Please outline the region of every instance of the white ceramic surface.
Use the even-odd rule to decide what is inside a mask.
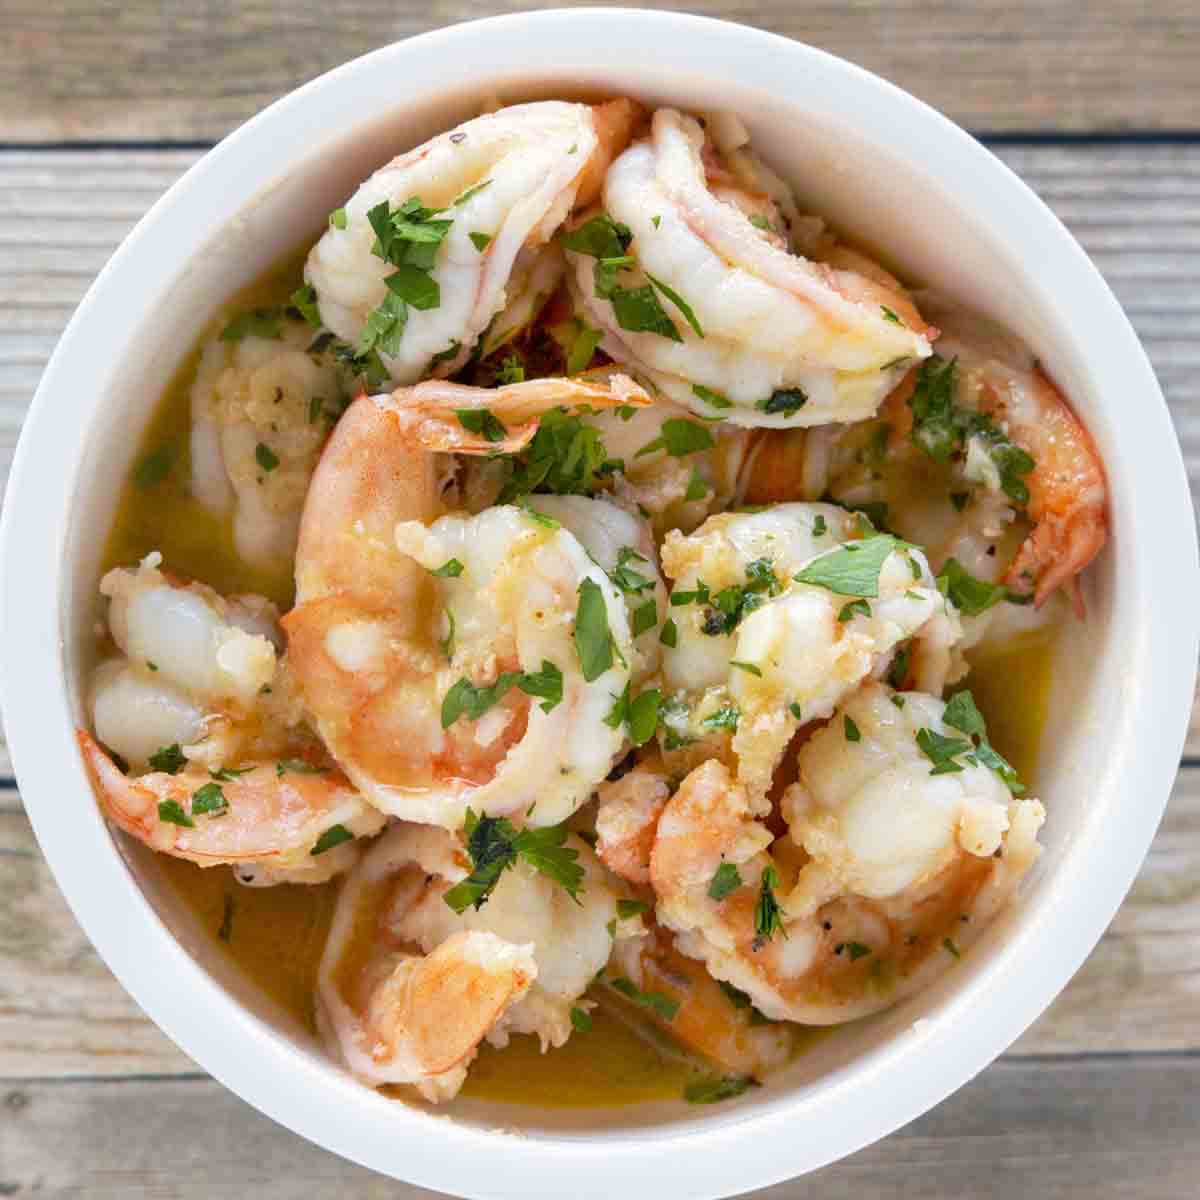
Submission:
[[[611,9],[528,13],[449,28],[382,49],[306,85],[239,129],[176,184],[126,240],[79,307],[44,376],[20,442],[4,508],[0,548],[3,713],[25,803],[46,857],[79,922],[138,1003],[199,1063],[249,1102],[309,1139],[376,1169],[444,1192],[487,1198],[654,1196],[659,1200],[723,1197],[813,1169],[875,1140],[929,1108],[993,1059],[1040,1013],[1080,964],[1113,915],[1142,861],[1174,778],[1191,700],[1197,645],[1197,553],[1189,491],[1168,413],[1142,349],[1108,288],[1061,223],[1002,164],[946,119],[881,80],[817,50],[746,28],[677,14]],[[631,93],[647,101],[740,112],[764,155],[796,185],[804,208],[824,214],[886,252],[899,269],[983,309],[1027,339],[1093,431],[1108,467],[1113,502],[1112,543],[1089,579],[1089,621],[1073,628],[1061,654],[1038,788],[1050,811],[1046,855],[1018,904],[938,985],[892,1012],[826,1039],[781,1076],[737,1103],[692,1110],[681,1103],[582,1113],[466,1103],[445,1116],[386,1100],[352,1082],[307,1036],[238,977],[162,888],[151,855],[114,840],[99,816],[73,742],[101,546],[140,431],[171,372],[220,301],[311,232],[370,169],[497,96],[506,100],[561,93]]]

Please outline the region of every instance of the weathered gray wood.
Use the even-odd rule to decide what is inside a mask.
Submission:
[[[58,1077],[165,1073],[192,1069],[190,1061],[149,1022],[111,976],[76,925],[38,851],[25,817],[0,794],[0,1076]],[[1200,1051],[1200,769],[1185,768],[1150,856],[1122,910],[1090,959],[1059,999],[1011,1051],[1016,1056],[1101,1051]]]
[[[0,807],[0,1078],[21,1075],[116,1075],[194,1071],[194,1064],[149,1021],[111,975],[75,921],[44,862],[22,811]]]
[[[391,41],[460,20],[535,7],[521,0],[482,5],[455,0],[422,4],[384,0],[329,0],[280,13],[275,3],[125,1],[9,0],[4,9],[9,48],[0,88],[3,136],[11,140],[121,139],[216,139],[278,96],[334,65]],[[1193,0],[1114,0],[1080,5],[1072,0],[997,0],[968,4],[934,0],[896,0],[892,3],[848,4],[825,0],[799,5],[786,0],[691,0],[686,4],[657,4],[740,21],[815,44],[883,74],[971,127],[993,129],[1062,129],[1193,128],[1200,124],[1195,69],[1200,13]],[[628,46],[596,47],[597,55],[628,52]]]
[[[814,1175],[750,1194],[745,1200],[925,1200],[931,1197],[978,1200],[1025,1196],[1053,1200],[1192,1200],[1200,1168],[1200,1108],[1193,1101],[1200,1084],[1200,1061],[1187,1057],[1000,1062],[933,1111],[884,1141]],[[439,1194],[396,1183],[323,1152],[258,1114],[211,1080],[13,1081],[0,1105],[0,1195],[123,1200],[135,1195],[168,1200],[292,1200],[304,1196],[337,1196],[352,1200],[434,1200]]]

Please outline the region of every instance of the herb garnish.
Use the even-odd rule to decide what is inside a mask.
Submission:
[[[431,574],[436,577],[443,577],[456,578],[462,575],[464,567],[461,561],[456,558],[452,557],[440,566],[431,570]]]
[[[504,440],[507,435],[507,430],[500,420],[487,408],[465,409],[455,410],[455,415],[461,426],[468,431],[482,437],[489,443],[496,443]]]
[[[224,341],[240,341],[249,336],[267,339],[279,339],[282,333],[283,310],[276,307],[269,308],[256,308],[236,314],[223,328],[219,338]]]
[[[317,840],[310,852],[310,856],[317,856],[345,842],[353,840],[354,836],[343,824],[335,824],[324,831]]]
[[[158,816],[161,821],[186,828],[195,828],[194,821],[176,800],[170,799],[158,803]]]
[[[726,704],[703,719],[700,723],[704,727],[716,730],[721,729],[736,731],[740,718],[740,711],[736,705]]]
[[[532,673],[504,672],[490,685],[476,686],[467,678],[460,678],[444,695],[441,710],[441,723],[443,728],[449,728],[464,714],[469,720],[476,720],[493,707],[515,686],[527,695],[541,699],[543,711],[549,712],[561,702],[563,693],[563,677],[560,669],[549,660],[543,660],[540,670]]]
[[[255,452],[256,462],[263,471],[268,473],[276,469],[280,463],[280,458],[264,443],[260,442],[256,445]]]
[[[685,1085],[683,1097],[690,1104],[712,1104],[740,1096],[750,1088],[760,1086],[756,1080],[749,1076],[723,1076],[691,1082]]]
[[[443,897],[446,904],[460,914],[470,907],[481,909],[503,873],[521,857],[538,871],[560,885],[576,900],[584,877],[584,870],[576,861],[579,851],[565,845],[568,832],[564,825],[537,829],[529,828],[518,831],[506,818],[480,816],[468,807],[465,820],[466,846],[473,868],[469,876],[447,891]]]
[[[498,496],[498,504],[511,503],[520,497],[535,492],[558,494],[590,495],[599,488],[604,469],[609,460],[599,428],[560,408],[542,415],[537,431],[528,446],[513,459],[513,473]]]
[[[602,590],[595,581],[586,577],[580,584],[578,591],[579,599],[577,608],[573,638],[585,682],[593,682],[611,668],[614,660],[614,640],[608,623],[607,606]]]
[[[760,885],[760,892],[755,908],[755,948],[772,939],[777,932],[787,938],[787,932],[782,919],[782,910],[775,895],[774,890],[781,882],[775,866],[768,866],[763,869]]]
[[[857,725],[848,714],[844,714],[844,733],[847,741],[854,743],[861,741],[861,733]]]
[[[800,387],[784,389],[778,389],[769,396],[757,401],[755,407],[764,413],[790,416],[804,406],[808,400],[806,392]]]
[[[1009,596],[1008,590],[1002,585],[987,582],[972,575],[954,558],[949,558],[937,575],[936,582],[939,590],[966,616],[977,616]]]
[[[642,447],[636,452],[635,457],[641,457],[662,449],[671,457],[682,458],[690,454],[712,449],[717,444],[711,433],[704,427],[684,418],[669,418],[662,423],[660,436]]]
[[[707,890],[707,896],[716,901],[721,901],[744,884],[737,866],[733,863],[723,862],[716,870]]]
[[[672,1022],[679,1009],[679,1002],[671,997],[659,992],[639,990],[628,978],[618,977],[610,981],[612,987],[639,1006],[646,1008],[666,1022]]]
[[[574,1030],[580,1033],[586,1033],[591,1031],[593,1027],[593,1019],[589,1012],[578,1006],[571,1007],[570,1014],[569,1013],[571,1023]]]
[[[971,691],[964,689],[953,694],[947,703],[943,716],[945,724],[966,734],[975,746],[974,755],[978,762],[992,770],[1005,784],[1013,795],[1022,795],[1026,790],[1015,769],[991,745],[988,740],[985,720],[975,703]]]
[[[860,597],[877,597],[880,571],[892,552],[904,544],[892,535],[883,534],[844,544],[815,558],[794,577],[796,581],[826,588],[836,594]]]
[[[193,815],[200,815],[207,814],[213,816],[223,815],[229,808],[228,802],[219,783],[211,782],[201,786],[191,796],[191,810]]]
[[[149,756],[148,763],[152,769],[173,775],[177,774],[188,762],[181,750],[181,746],[177,743],[160,748]]]
[[[614,729],[619,728],[624,723],[627,728],[629,738],[634,746],[642,746],[651,740],[657,730],[661,700],[661,691],[657,688],[646,689],[635,698],[631,698],[631,685],[627,683],[621,695],[617,697],[611,709],[604,719],[605,724]]]

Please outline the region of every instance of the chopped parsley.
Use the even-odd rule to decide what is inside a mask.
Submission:
[[[283,309],[276,307],[261,307],[238,313],[222,329],[220,339],[224,341],[239,341],[251,336],[266,339],[279,339],[282,333]]]
[[[456,627],[456,622],[453,612],[447,607],[445,614],[447,621],[447,632],[444,638],[439,639],[439,645],[448,661],[452,661],[454,652]]]
[[[732,402],[725,396],[699,384],[692,386],[692,393],[699,399],[713,408],[720,410],[725,410],[732,407]]]
[[[744,884],[737,866],[733,863],[722,862],[714,874],[707,890],[707,896],[716,901],[721,901]]]
[[[827,523],[823,514],[817,514],[814,519],[812,529],[813,537],[820,537],[825,535],[827,531]]]
[[[721,1076],[694,1081],[685,1085],[683,1094],[685,1101],[691,1104],[704,1105],[721,1102],[741,1095],[749,1089],[760,1085],[751,1076]]]
[[[755,407],[765,413],[789,416],[796,412],[807,403],[808,397],[804,389],[798,388],[777,389],[769,396],[757,401]]]
[[[228,800],[219,784],[214,781],[201,786],[191,796],[191,809],[193,816],[207,814],[213,816],[223,815],[229,808]]]
[[[263,471],[268,473],[276,469],[280,463],[278,456],[263,442],[256,444],[255,453],[256,462]]]
[[[608,573],[611,580],[623,593],[634,594],[654,587],[653,581],[630,566],[629,563],[635,561],[645,563],[649,561],[630,547],[626,546],[618,550],[616,566]]]
[[[345,208],[343,207],[332,211],[329,216],[329,224],[334,228],[341,230],[347,229],[347,214]]]
[[[244,768],[233,768],[221,766],[214,770],[209,771],[211,779],[220,782],[227,782],[232,781],[249,772],[252,768],[248,767]]]
[[[577,863],[578,851],[565,845],[568,833],[564,825],[537,829],[529,828],[518,831],[506,818],[480,816],[468,807],[465,821],[466,847],[472,863],[472,872],[443,895],[444,903],[461,915],[469,906],[479,910],[485,903],[505,870],[522,858],[542,874],[561,886],[576,900],[584,877],[583,868]]]
[[[496,443],[504,440],[507,435],[507,430],[500,420],[487,408],[479,409],[463,409],[455,410],[455,415],[461,426],[469,432],[482,437],[489,443]]]
[[[632,619],[632,635],[635,639],[654,627],[657,622],[657,605],[652,597],[633,610]]]
[[[662,423],[660,436],[647,444],[637,451],[635,457],[640,457],[664,449],[669,456],[680,458],[715,447],[716,443],[711,433],[702,426],[684,418],[669,418]]]
[[[314,765],[302,759],[281,759],[276,764],[276,773],[278,778],[289,772],[300,774],[316,775],[327,774],[328,768]]]
[[[685,503],[702,500],[707,496],[709,488],[697,471],[694,468],[684,496]]]
[[[498,503],[509,503],[531,493],[591,495],[599,488],[609,460],[599,428],[560,408],[542,415],[537,431],[527,447],[512,459],[513,472],[499,494]]]
[[[740,711],[736,705],[726,704],[701,720],[701,726],[711,729],[736,731],[740,718]]]
[[[1000,778],[1014,795],[1023,794],[1026,790],[1015,769],[990,744],[987,737],[986,723],[969,690],[964,689],[953,694],[947,703],[943,716],[945,724],[967,735],[974,745],[974,755],[980,764],[989,768]]]
[[[910,640],[900,644],[897,648],[892,662],[888,670],[886,678],[889,685],[897,689],[903,688],[908,678],[912,653],[912,644]]]
[[[665,1022],[672,1022],[679,1009],[679,1002],[671,997],[659,992],[639,990],[628,978],[618,977],[611,980],[611,986],[634,1003],[647,1009]]]
[[[838,621],[842,623],[850,621],[857,613],[868,617],[872,616],[869,602],[864,599],[856,599],[843,606],[838,615]]]
[[[934,764],[930,771],[930,775],[938,775],[961,772],[965,768],[956,759],[961,755],[969,754],[973,747],[971,742],[960,738],[948,737],[926,727],[919,730],[916,736],[917,745],[925,756]]]
[[[457,197],[453,202],[452,206],[457,208],[462,206],[468,202],[473,197],[483,191],[491,185],[492,181],[487,179],[468,189]]]
[[[299,313],[308,324],[317,329],[321,327],[322,322],[317,302],[316,290],[310,285],[304,285],[290,293],[289,302]]]
[[[942,942],[942,947],[957,960],[962,959],[962,954],[960,950],[951,938],[945,937]]]
[[[614,660],[615,644],[608,622],[607,606],[602,590],[594,580],[585,578],[580,584],[578,591],[578,601],[573,636],[577,654],[585,681],[593,682],[611,668]]]
[[[431,570],[431,574],[437,577],[444,577],[455,578],[461,576],[464,570],[462,562],[456,558],[452,557],[440,566]]]
[[[1003,585],[991,583],[975,577],[954,558],[949,558],[939,572],[936,580],[939,591],[965,616],[977,616],[1008,597],[1008,591]]]
[[[618,899],[616,905],[618,917],[622,920],[627,920],[649,912],[651,907],[647,902],[637,899]]]
[[[493,707],[515,686],[527,695],[542,700],[541,709],[549,713],[561,702],[563,693],[563,677],[560,669],[549,660],[543,660],[540,670],[532,673],[504,672],[491,685],[476,686],[467,678],[460,678],[444,695],[441,711],[442,728],[449,728],[463,715],[473,722]]]
[[[892,552],[904,544],[889,534],[871,536],[860,541],[847,543],[814,559],[794,577],[796,581],[822,587],[836,594],[860,597],[877,597],[880,571]]]
[[[657,730],[662,697],[659,688],[646,689],[635,698],[631,698],[631,685],[627,685],[603,720],[611,728],[619,728],[622,724],[626,726],[630,740],[634,746],[642,746],[649,742]]]
[[[672,618],[668,618],[664,623],[659,636],[659,641],[669,648],[674,648],[677,646],[678,636],[677,626]]]
[[[861,742],[861,733],[857,725],[848,714],[844,714],[844,732],[846,740],[853,743]]]
[[[884,319],[891,323],[899,325],[903,324],[900,317],[889,307],[881,305],[881,312]]]
[[[354,839],[354,835],[343,825],[339,823],[328,828],[320,835],[310,852],[310,856],[317,856],[343,843]]]
[[[574,1030],[580,1033],[587,1033],[591,1031],[593,1027],[593,1019],[589,1012],[579,1006],[573,1006],[570,1011],[570,1018],[571,1024]]]
[[[732,668],[740,670],[757,677],[761,678],[763,673],[760,667],[753,663],[744,661],[731,659],[728,664]]]
[[[160,748],[149,756],[148,763],[152,769],[173,775],[177,774],[188,762],[177,742]]]
[[[507,356],[496,373],[496,384],[501,385],[509,385],[524,382],[526,377],[525,367],[516,354]]]
[[[863,957],[869,956],[872,952],[871,948],[865,944],[853,941],[838,944],[835,948],[835,953],[839,954],[844,950],[848,955],[852,963]]]
[[[760,885],[760,892],[755,908],[755,919],[756,945],[771,940],[777,932],[786,938],[787,934],[782,917],[782,911],[774,892],[774,888],[779,886],[780,880],[778,873],[774,866],[768,866],[763,869]]]
[[[194,821],[176,800],[170,799],[158,803],[158,816],[161,821],[185,828],[194,828]]]
[[[654,288],[661,292],[680,312],[689,325],[699,338],[703,339],[705,335],[691,306],[684,300],[682,296],[663,281],[646,272],[647,277]]]
[[[937,462],[947,462],[951,456],[964,454],[968,438],[977,438],[995,467],[1002,491],[1017,505],[1026,505],[1031,497],[1023,478],[1034,470],[1035,460],[1023,449],[1015,445],[997,425],[984,415],[961,407],[955,403],[957,376],[957,359],[945,360],[935,353],[921,364],[913,393],[908,402],[913,415],[912,440]]]

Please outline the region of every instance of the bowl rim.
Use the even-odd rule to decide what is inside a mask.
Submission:
[[[1019,178],[949,119],[877,76],[814,47],[733,23],[681,13],[620,8],[521,12],[442,28],[373,51],[313,80],[253,117],[187,171],[147,213],[105,266],[74,314],[42,377],[19,440],[0,521],[0,682],[9,742],[31,823],[60,888],[83,929],[126,989],[182,1049],[239,1096],[294,1132],[367,1167],[455,1195],[498,1197],[609,1196],[619,1187],[643,1189],[649,1179],[662,1200],[714,1198],[765,1186],[842,1158],[923,1113],[982,1069],[1021,1033],[1061,989],[1102,935],[1144,858],[1171,789],[1190,713],[1200,627],[1200,571],[1187,477],[1164,399],[1133,329],[1094,265],[1059,221]],[[1121,455],[1162,513],[1154,544],[1173,544],[1171,587],[1155,591],[1156,610],[1131,665],[1129,747],[1115,767],[1118,783],[1140,802],[1118,806],[1105,837],[1075,851],[1055,882],[1055,939],[1024,931],[938,1012],[936,1023],[921,1022],[805,1092],[802,1102],[820,1137],[797,1137],[791,1126],[802,1098],[794,1095],[743,1116],[736,1109],[651,1135],[504,1135],[394,1104],[384,1110],[373,1093],[297,1051],[224,992],[163,926],[110,840],[77,755],[61,751],[73,729],[60,620],[67,565],[64,550],[85,438],[64,432],[64,412],[95,415],[95,363],[136,336],[150,305],[225,218],[212,213],[212,183],[232,178],[239,208],[319,140],[342,132],[331,124],[356,96],[367,112],[396,70],[448,87],[435,62],[453,62],[453,82],[465,80],[463,61],[485,46],[489,60],[545,74],[538,60],[560,62],[583,48],[629,38],[636,25],[636,45],[654,44],[656,64],[721,77],[732,61],[755,60],[755,86],[787,93],[803,75],[804,103],[839,104],[839,115],[905,127],[909,154],[937,150],[933,169],[992,228],[1038,231],[1041,275],[1058,281],[1080,307],[1073,326],[1113,379],[1105,392],[1144,398]],[[56,811],[83,791],[90,805],[64,822]],[[1142,573],[1149,574],[1152,552],[1134,548]]]

